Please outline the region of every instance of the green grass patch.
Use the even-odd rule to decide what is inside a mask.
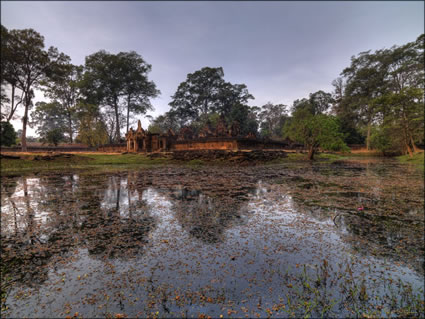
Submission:
[[[405,155],[396,157],[396,158],[399,162],[409,164],[413,164],[419,168],[423,170],[424,170],[424,152],[420,152],[415,154],[411,157],[409,155]]]
[[[192,166],[200,166],[205,164],[205,162],[203,160],[199,159],[194,159],[189,161],[188,160],[187,165]]]
[[[343,160],[349,158],[347,157],[352,155],[348,153],[347,154],[347,155],[338,154],[330,153],[320,153],[315,155],[315,159],[322,160],[328,160],[332,161],[339,160]]]
[[[309,161],[307,153],[288,153],[286,157],[279,159],[278,160],[278,161],[283,163],[294,162],[298,162]],[[327,153],[319,153],[314,155],[314,160],[317,161],[328,160],[332,161],[339,160],[347,159],[351,154],[343,155],[339,154]]]
[[[58,157],[47,160],[43,159],[37,160],[34,159],[40,154],[22,155],[17,154],[22,158],[16,159],[1,158],[1,175],[6,175],[18,173],[37,172],[47,170],[58,170],[77,169],[115,167],[131,167],[146,166],[161,165],[170,163],[170,160],[165,158],[159,158],[151,159],[143,155],[135,154],[83,154],[73,155],[69,158]]]

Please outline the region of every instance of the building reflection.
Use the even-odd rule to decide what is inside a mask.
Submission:
[[[153,230],[159,228],[165,217],[172,217],[172,222],[178,224],[189,237],[205,244],[217,244],[226,240],[226,231],[244,222],[255,209],[247,209],[251,198],[268,196],[267,181],[276,177],[271,172],[262,183],[258,182],[257,175],[249,171],[223,170],[213,176],[208,170],[202,171],[166,168],[162,170],[147,170],[108,174],[83,173],[79,174],[51,174],[39,177],[6,177],[1,180],[1,233],[2,263],[8,266],[14,278],[28,284],[40,283],[47,279],[49,264],[55,262],[55,257],[64,256],[76,249],[87,248],[91,257],[101,259],[117,258],[124,259],[143,254]],[[372,218],[351,214],[341,214],[336,221],[336,226],[344,236],[340,237],[361,253],[369,254],[372,246],[385,248],[389,258],[415,258],[415,249],[423,246],[423,230],[412,231],[404,222],[388,219]],[[302,212],[322,222],[333,224],[335,213],[313,206],[300,197],[292,196],[295,213]],[[282,199],[282,195],[291,196],[291,186],[282,194],[277,194],[276,200]],[[156,213],[163,205],[167,206],[167,216]]]

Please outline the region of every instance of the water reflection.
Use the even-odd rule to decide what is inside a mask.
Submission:
[[[164,313],[183,308],[169,302],[178,289],[195,290],[205,289],[204,294],[215,292],[215,300],[225,297],[242,302],[246,297],[253,307],[262,298],[271,305],[283,292],[275,295],[283,280],[299,275],[298,265],[308,265],[313,268],[326,261],[333,265],[341,265],[345,256],[361,256],[362,263],[379,265],[376,272],[384,269],[379,258],[385,257],[393,261],[404,261],[418,272],[411,272],[404,268],[400,276],[418,284],[416,275],[421,273],[423,259],[417,251],[423,250],[423,227],[415,214],[423,215],[415,191],[407,196],[402,209],[410,208],[412,212],[406,220],[373,214],[397,201],[400,195],[400,188],[393,189],[391,194],[376,176],[373,163],[364,169],[350,170],[344,165],[331,168],[311,165],[307,168],[288,170],[274,167],[212,170],[168,169],[153,171],[134,171],[103,174],[52,174],[36,177],[7,177],[2,180],[1,234],[2,242],[2,263],[8,267],[7,274],[23,287],[32,286],[50,287],[56,269],[75,277],[64,265],[69,265],[82,276],[90,268],[114,269],[101,279],[109,282],[102,286],[95,274],[87,286],[102,290],[117,278],[109,273],[119,272],[130,281],[111,289],[117,293],[134,286],[131,294],[149,297],[148,293],[159,293]],[[81,288],[76,281],[63,294],[65,301],[77,288],[88,294],[91,288]],[[204,309],[217,316],[221,313],[218,304],[213,303]],[[117,310],[129,309],[120,292]],[[362,274],[366,266],[359,264],[353,271]],[[11,314],[28,316],[32,312],[23,310]],[[353,188],[352,182],[362,184],[363,189]],[[138,269],[140,278],[133,274],[134,269]],[[337,290],[331,290],[335,297],[339,296]],[[373,179],[367,184],[362,178]],[[356,210],[361,204],[365,211]],[[58,313],[44,313],[51,316]]]

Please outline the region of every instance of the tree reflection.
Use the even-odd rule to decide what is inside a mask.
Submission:
[[[372,252],[376,256],[387,257],[398,262],[403,261],[412,265],[418,272],[423,272],[424,254],[424,245],[423,230],[420,225],[414,225],[407,223],[395,218],[383,216],[375,213],[372,209],[366,213],[356,210],[349,210],[331,209],[327,207],[322,208],[303,199],[296,196],[293,198],[295,210],[309,215],[315,219],[322,222],[332,220],[335,227],[341,230],[341,235],[345,242],[349,244],[356,252],[364,256],[370,256]],[[423,250],[418,253],[418,249]],[[356,207],[354,203],[352,206]]]
[[[146,242],[147,235],[154,225],[146,205],[141,201],[130,202],[137,194],[131,193],[126,184],[121,184],[122,178],[118,178],[101,175],[80,175],[66,174],[61,176],[57,175],[49,175],[38,178],[23,177],[19,178],[8,178],[6,183],[2,183],[2,210],[2,230],[1,234],[2,276],[7,275],[28,285],[39,284],[46,280],[49,268],[47,266],[53,257],[65,256],[72,249],[86,247],[91,255],[101,257],[118,258],[126,258],[140,252]],[[111,198],[109,189],[113,190],[113,206],[107,205]],[[129,203],[123,209],[122,202]]]
[[[94,193],[90,197],[90,210],[85,221],[82,226],[83,231],[82,234],[90,254],[103,257],[116,258],[114,257],[125,258],[140,252],[147,241],[146,237],[154,225],[146,204],[142,201],[131,203],[132,196],[131,191],[131,187],[122,183],[126,177],[116,176],[110,176],[99,179],[98,183],[103,183],[103,193],[100,192]],[[85,189],[92,184],[92,177],[81,178],[81,189]],[[126,207],[122,207],[124,202]]]

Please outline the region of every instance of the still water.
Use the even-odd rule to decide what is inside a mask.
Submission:
[[[424,195],[423,171],[389,160],[358,160],[330,163],[308,163],[246,167],[203,167],[193,168],[173,166],[139,170],[46,173],[30,176],[2,177],[1,200],[2,277],[2,317],[60,317],[69,316],[100,317],[121,315],[132,317],[204,317],[233,317],[354,316],[358,315],[395,316],[412,312],[423,317],[424,297]]]

